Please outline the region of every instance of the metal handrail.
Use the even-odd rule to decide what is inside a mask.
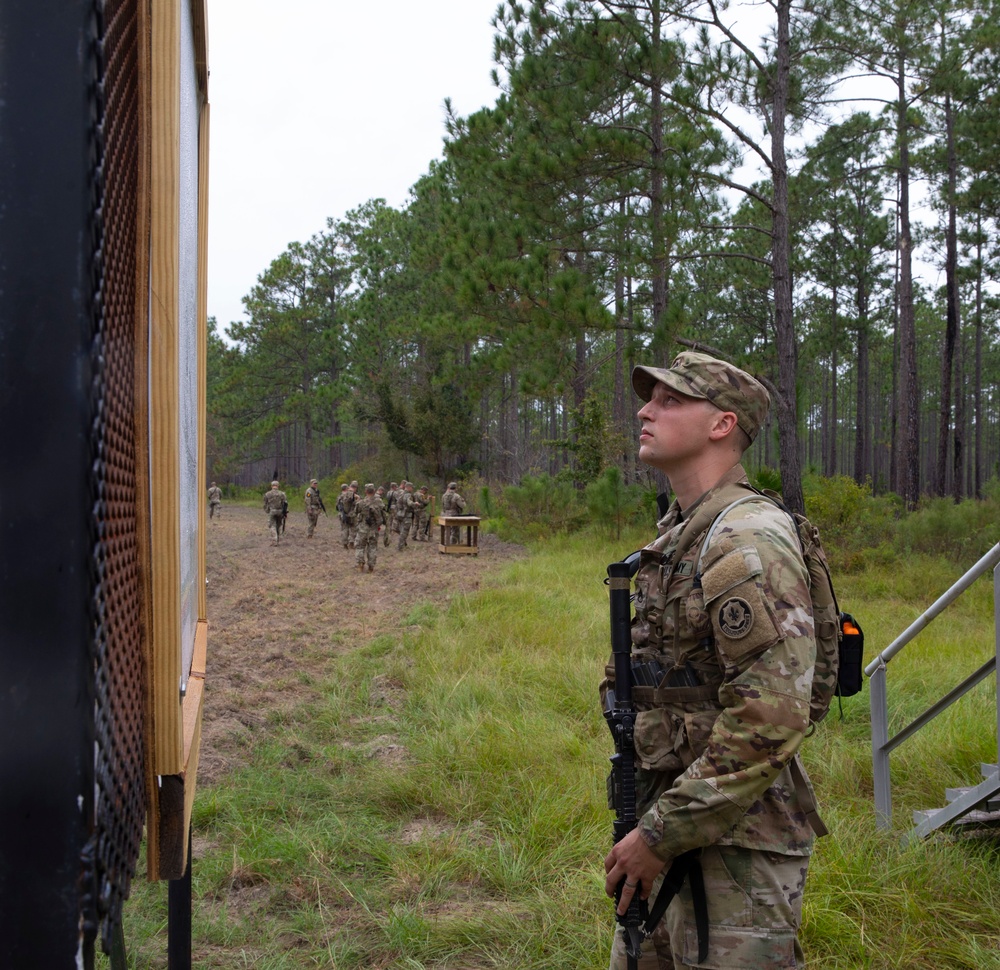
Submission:
[[[952,602],[989,569],[994,568],[1000,561],[1000,543],[998,543],[958,580],[930,607],[872,661],[864,668],[866,676],[871,677],[879,666],[889,662],[911,640],[926,627]]]
[[[1000,554],[999,542],[867,665],[864,672],[871,682],[870,701],[872,732],[873,777],[877,827],[887,829],[891,823],[891,796],[889,766],[889,753],[1000,666]],[[888,737],[886,674],[888,662],[977,580],[993,568],[994,585],[995,656],[893,737]],[[997,708],[998,741],[1000,739],[1000,691],[998,691]]]

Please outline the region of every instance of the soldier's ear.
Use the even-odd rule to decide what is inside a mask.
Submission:
[[[713,416],[712,424],[709,430],[709,436],[710,440],[721,440],[727,438],[737,425],[737,418],[736,414],[732,412],[719,410],[717,414]]]

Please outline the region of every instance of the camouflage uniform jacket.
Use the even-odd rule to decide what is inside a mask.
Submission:
[[[318,516],[322,510],[320,503],[320,495],[319,490],[310,486],[305,493],[305,506],[307,514],[311,514]]]
[[[359,536],[366,535],[370,532],[377,532],[380,527],[386,524],[387,518],[384,503],[377,495],[363,497],[358,501],[355,510],[357,515]]]
[[[208,499],[211,504],[221,504],[222,496],[222,490],[217,486],[213,486],[208,491]]]
[[[394,512],[397,519],[405,519],[408,515],[412,513],[413,499],[413,494],[405,490],[400,490],[397,494],[394,506]]]
[[[356,507],[359,500],[355,491],[349,489],[342,493],[337,502],[337,510],[343,513],[345,522],[352,525],[356,524]]]
[[[455,490],[450,490],[445,492],[442,498],[442,514],[447,515],[458,515],[464,512],[466,504],[464,498]]]
[[[745,471],[737,464],[682,517],[676,501],[658,524],[659,537],[643,550],[636,578],[635,615],[632,626],[633,662],[656,661],[666,670],[686,673],[681,683],[701,686],[664,686],[674,678],[669,672],[658,687],[634,687],[637,716],[635,735],[639,828],[647,844],[664,860],[706,844],[728,844],[791,855],[810,855],[814,836],[789,767],[809,726],[809,704],[816,651],[808,576],[791,518],[768,500],[743,502],[718,524],[708,548],[701,554],[702,541],[712,520],[733,500],[747,493]],[[673,562],[685,526],[702,509],[697,536],[684,536],[687,549]],[[692,574],[699,555],[700,586]],[[811,797],[811,786],[802,771],[802,782]]]
[[[279,489],[272,488],[264,495],[264,510],[270,514],[281,513],[284,504],[287,500],[286,493]]]

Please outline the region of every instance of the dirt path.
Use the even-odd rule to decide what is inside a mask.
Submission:
[[[286,532],[277,547],[271,547],[264,511],[226,504],[221,515],[207,523],[207,562],[208,664],[198,785],[215,784],[229,769],[248,734],[265,725],[271,716],[310,697],[310,684],[323,677],[328,658],[402,627],[411,608],[419,602],[445,603],[451,596],[477,589],[483,574],[501,563],[525,554],[521,547],[501,542],[491,535],[480,535],[478,556],[439,553],[435,524],[431,526],[432,541],[412,543],[400,552],[392,535],[389,547],[380,544],[374,573],[358,573],[353,550],[343,550],[337,518],[321,516],[314,539],[307,539],[305,513],[290,511]]]

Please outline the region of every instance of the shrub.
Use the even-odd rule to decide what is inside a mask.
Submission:
[[[636,518],[640,508],[640,490],[638,486],[628,486],[624,484],[620,470],[613,466],[604,470],[600,477],[586,486],[585,499],[592,521],[607,528],[616,539],[620,539],[623,525],[630,520]]]
[[[849,476],[835,476],[829,479],[811,475],[803,483],[807,515],[819,529],[823,544],[832,568],[837,571],[852,572],[862,569],[867,562],[885,560],[886,546],[894,539],[902,505],[896,496],[873,496],[869,482],[859,485]]]
[[[579,494],[570,483],[556,480],[546,473],[536,477],[526,476],[519,485],[509,485],[504,490],[498,504],[510,538],[519,539],[539,538],[555,532],[568,532],[580,527],[586,518]]]
[[[970,499],[957,503],[947,498],[934,498],[923,500],[919,508],[900,522],[897,537],[897,550],[903,555],[915,553],[944,556],[955,562],[971,566],[1000,540],[1000,506],[995,489],[987,493],[994,496],[981,501]]]

